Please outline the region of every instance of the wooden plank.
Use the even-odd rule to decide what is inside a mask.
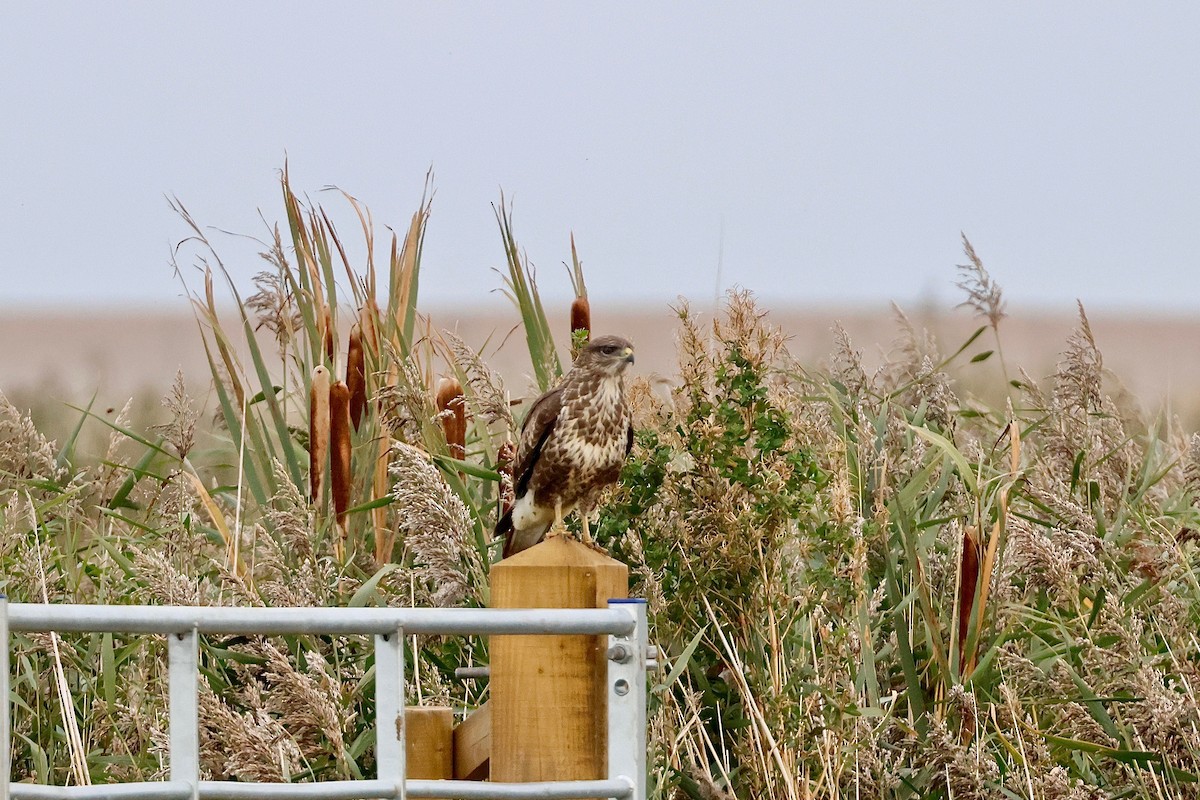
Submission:
[[[454,767],[454,779],[483,781],[489,778],[490,766],[492,723],[491,702],[490,700],[467,717],[464,721],[454,728],[453,735]]]
[[[536,781],[601,779],[607,776],[606,656],[607,636],[494,636],[490,642],[490,684],[492,715],[491,779],[495,781]],[[557,536],[492,566],[491,605],[497,608],[606,608],[608,599],[628,596],[628,567],[565,536]]]
[[[453,713],[450,707],[405,707],[406,743],[406,771],[408,779],[450,779],[453,774]]]

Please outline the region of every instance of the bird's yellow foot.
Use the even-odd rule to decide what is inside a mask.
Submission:
[[[555,537],[565,535],[567,531],[563,518],[561,500],[556,500],[554,519],[545,536],[546,540]]]
[[[592,538],[590,531],[590,521],[588,513],[584,513],[581,517],[582,528],[581,543],[593,550],[602,554],[608,555],[607,551]]]

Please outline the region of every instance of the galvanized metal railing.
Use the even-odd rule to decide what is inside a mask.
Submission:
[[[611,600],[607,609],[243,608],[220,607],[130,606],[10,603],[0,594],[0,800],[85,800],[149,798],[168,800],[298,800],[309,798],[360,800],[391,798],[534,799],[609,798],[645,800],[647,623],[644,600]],[[404,634],[483,635],[526,634],[569,634],[608,635],[608,778],[601,780],[524,783],[499,783],[452,780],[406,780],[403,711],[405,691]],[[295,783],[247,783],[200,780],[198,721],[198,637],[203,634],[246,635],[374,635],[377,779]],[[169,779],[165,781],[83,786],[54,786],[11,782],[10,633],[19,631],[96,632],[161,634],[168,636]]]

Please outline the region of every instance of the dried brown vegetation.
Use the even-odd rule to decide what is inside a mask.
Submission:
[[[1109,390],[1097,341],[1083,308],[1055,373],[1041,382],[1004,363],[1002,291],[964,239],[968,262],[959,277],[982,327],[951,354],[901,314],[888,363],[871,370],[842,330],[826,368],[796,362],[784,336],[750,294],[734,293],[712,320],[678,307],[679,370],[673,382],[632,382],[637,444],[619,485],[599,511],[598,540],[631,566],[666,662],[652,689],[651,766],[654,798],[1005,798],[1196,797],[1200,771],[1197,547],[1200,437],[1168,420],[1144,421]],[[145,434],[88,412],[82,422],[108,425],[112,434],[103,458],[83,467],[0,395],[0,582],[12,599],[241,605],[483,604],[496,547],[487,536],[510,494],[514,417],[508,391],[480,353],[454,334],[431,331],[414,307],[427,202],[388,249],[385,281],[369,263],[354,270],[324,210],[302,204],[284,181],[289,247],[274,230],[256,295],[237,308],[241,328],[222,326],[211,284],[224,267],[187,214],[206,274],[196,305],[213,371],[217,430],[198,427],[196,406],[179,380],[164,402],[165,422]],[[206,778],[310,780],[371,775],[371,654],[368,642],[324,637],[209,639],[202,643],[201,739]],[[164,647],[148,638],[17,636],[14,651],[14,774],[52,783],[160,777],[166,726]],[[503,202],[496,213],[509,266],[505,284],[522,316],[535,394],[558,375],[561,360]],[[453,681],[453,667],[487,660],[484,642],[449,638],[416,641],[412,695],[472,707],[486,689]],[[1004,401],[992,408],[960,389],[965,377],[999,384]],[[262,326],[275,333],[276,358],[258,351],[252,332]],[[370,213],[348,197],[371,245]],[[585,298],[578,256],[571,247],[576,296]],[[354,333],[339,344],[339,316],[353,317]],[[344,355],[347,381],[329,384]],[[980,349],[989,328],[995,350]]]

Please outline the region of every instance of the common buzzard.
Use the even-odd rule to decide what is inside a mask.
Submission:
[[[574,364],[557,387],[541,395],[532,406],[523,424],[514,462],[515,501],[496,526],[496,535],[505,537],[505,558],[539,543],[553,524],[556,532],[561,532],[563,516],[578,508],[582,516],[584,544],[591,544],[587,515],[600,490],[616,481],[634,440],[631,417],[624,398],[624,372],[635,359],[632,344],[619,336],[603,336],[593,340],[582,349]]]

